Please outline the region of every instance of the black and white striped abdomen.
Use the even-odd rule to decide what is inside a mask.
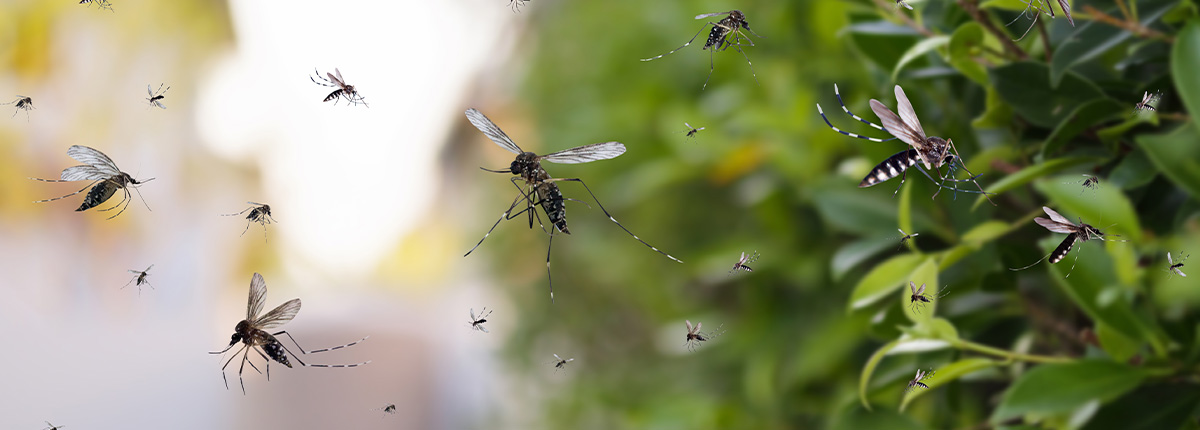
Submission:
[[[873,186],[899,176],[906,170],[920,161],[917,150],[913,149],[910,149],[900,152],[890,157],[876,166],[862,181],[858,187],[863,188]]]
[[[1052,264],[1056,263],[1064,259],[1071,250],[1079,235],[1075,233],[1071,233],[1066,238],[1050,255],[1048,261]]]

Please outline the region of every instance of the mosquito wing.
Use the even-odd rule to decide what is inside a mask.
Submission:
[[[246,321],[254,321],[257,316],[261,313],[264,306],[264,302],[266,293],[266,288],[264,278],[258,273],[254,273],[250,287],[247,309]]]
[[[872,109],[880,119],[886,131],[906,143],[919,150],[923,149],[925,140],[923,133],[919,133],[911,129],[902,121],[900,116],[897,115],[889,109],[882,103],[872,98],[869,103]]]
[[[1034,221],[1038,224],[1051,231],[1057,233],[1066,233],[1068,234],[1076,232],[1075,224],[1067,223],[1066,224],[1044,218],[1038,217]]]
[[[473,323],[478,320],[477,319],[474,312],[472,307],[470,310],[470,318]]]
[[[733,11],[727,11],[725,12],[717,12],[698,15],[693,19],[703,19],[715,16],[726,15],[731,13]]]
[[[152,92],[151,87],[149,83],[147,86],[147,90],[148,94],[152,99],[154,97],[153,90]]]
[[[897,107],[900,117],[908,128],[916,133],[923,144],[926,136],[915,112],[909,100],[901,87],[897,84],[894,90],[898,105]]]
[[[1071,9],[1069,4],[1067,0],[1057,0],[1060,6],[1067,18],[1070,24],[1074,27],[1074,23],[1071,14]]]
[[[465,113],[470,122],[490,139],[498,145],[512,153],[519,154],[523,152],[502,130],[483,114],[476,109],[472,108],[467,110]]]
[[[1170,253],[1169,251],[1167,255],[1168,259],[1169,265],[1174,266],[1174,264]]]
[[[689,334],[695,333],[690,322],[690,320],[685,320],[685,323]]]
[[[114,162],[109,157],[97,150],[92,148],[80,145],[72,145],[67,152],[68,156],[80,162],[93,167],[98,171],[103,173],[111,177],[120,175],[120,171]]]
[[[557,361],[561,362],[565,360],[562,360],[556,353],[554,354],[553,354]]]
[[[284,303],[255,320],[251,324],[260,329],[264,330],[276,327],[292,320],[297,314],[301,307],[301,301],[297,298]]]
[[[109,178],[113,176],[89,165],[81,165],[79,166],[73,166],[63,170],[60,176],[60,180],[65,181],[100,180]]]
[[[1075,225],[1070,220],[1058,213],[1052,209],[1044,206],[1043,208],[1046,213],[1056,222],[1066,224]]]
[[[563,164],[577,164],[600,160],[612,159],[624,153],[627,149],[621,142],[606,142],[587,145],[556,152],[539,157],[539,160],[543,160]]]
[[[340,86],[346,86],[339,69],[335,68],[335,74],[331,74],[327,72],[327,76],[333,81]]]

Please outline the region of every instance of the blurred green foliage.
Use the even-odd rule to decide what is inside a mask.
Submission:
[[[732,429],[767,428],[897,429],[950,428],[1198,428],[1200,286],[1193,278],[1167,277],[1165,253],[1200,252],[1200,139],[1189,113],[1200,101],[1200,21],[1192,1],[1155,0],[1132,4],[1100,0],[1073,3],[1074,24],[1044,15],[1033,25],[1019,0],[910,1],[916,11],[895,8],[888,0],[738,3],[760,38],[744,49],[757,73],[757,85],[744,58],[732,48],[711,56],[716,70],[704,89],[710,52],[701,50],[707,30],[687,49],[651,62],[638,61],[677,48],[704,25],[692,16],[729,9],[730,3],[617,1],[530,3],[524,12],[533,28],[521,48],[531,63],[518,102],[537,120],[530,150],[542,153],[613,139],[627,144],[628,153],[610,162],[544,166],[556,177],[582,177],[614,216],[640,237],[687,262],[681,266],[643,247],[607,220],[578,184],[564,183],[564,194],[590,204],[568,204],[573,235],[558,238],[552,253],[557,303],[548,302],[540,260],[547,238],[540,233],[503,235],[494,266],[523,312],[507,351],[534,379],[557,383],[544,403],[546,428]],[[866,102],[875,97],[894,109],[893,84],[903,85],[929,135],[950,138],[992,198],[942,191],[915,171],[894,198],[896,179],[866,190],[855,186],[874,164],[905,148],[897,141],[876,144],[829,131],[813,106],[819,102],[836,127],[886,138],[838,111],[835,82],[851,111],[875,121]],[[1046,205],[1129,242],[1081,242],[1065,261],[1013,272],[1045,255],[1066,237],[1032,223]],[[683,347],[685,318],[729,330],[689,354]],[[909,282],[950,293],[918,311],[908,308]],[[762,253],[751,274],[726,275],[741,251]],[[936,369],[927,389],[903,393],[917,367]],[[565,374],[529,357],[549,358],[552,352],[577,359]],[[1165,93],[1156,112],[1134,113],[1144,91]],[[1096,191],[1081,187],[1084,173],[1102,178]],[[921,235],[898,249],[898,228]],[[683,122],[708,128],[687,140]]]

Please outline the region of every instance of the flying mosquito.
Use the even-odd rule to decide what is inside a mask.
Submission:
[[[1006,25],[1006,27],[1011,25],[1024,16],[1033,16],[1030,27],[1018,38],[1013,41],[1019,41],[1023,39],[1036,24],[1038,19],[1041,14],[1048,14],[1052,20],[1055,16],[1053,6],[1045,3],[1040,0],[1020,0],[1028,6],[1012,21]],[[1071,9],[1067,0],[1057,0],[1060,7],[1063,11],[1072,27],[1075,27],[1071,13]],[[1038,5],[1034,6],[1035,1]]]
[[[1076,242],[1084,242],[1095,239],[1107,241],[1106,236],[1102,231],[1088,224],[1083,223],[1075,224],[1052,209],[1044,206],[1044,210],[1050,219],[1038,217],[1034,219],[1036,223],[1055,233],[1064,233],[1069,234],[1060,245],[1043,259],[1048,258],[1051,264],[1059,262],[1069,253]],[[1042,258],[1027,266],[1020,268],[1009,268],[1013,271],[1025,270],[1041,262]],[[1074,262],[1066,277],[1070,275],[1078,258],[1078,253]],[[1113,241],[1125,242],[1125,240],[1115,240]],[[1111,237],[1120,235],[1107,235]]]
[[[695,128],[691,126],[686,122],[685,121],[685,126],[689,128],[686,132],[686,137],[690,138],[694,137],[698,132],[703,130],[707,127],[703,127]]]
[[[1075,182],[1081,184],[1082,189],[1081,190],[1080,195],[1089,190],[1095,191],[1099,186],[1100,180],[1097,176],[1086,174],[1081,175],[1085,178]],[[1068,184],[1071,182],[1064,182],[1064,184]]]
[[[1142,101],[1135,105],[1135,110],[1139,112],[1144,111],[1156,111],[1156,106],[1159,102],[1162,96],[1161,92],[1156,91],[1155,93],[1145,92]]]
[[[112,12],[113,10],[109,1],[110,0],[81,0],[78,4],[88,4],[89,6],[94,3],[101,9],[106,9]]]
[[[245,217],[248,221],[246,227],[242,233],[243,237],[248,229],[250,224],[256,222],[261,224],[264,229],[264,239],[266,234],[266,225],[276,222],[271,215],[271,209],[269,205],[261,203],[251,202],[247,201],[253,206],[237,213],[227,214],[222,214],[222,216],[238,216],[248,211],[250,213]]]
[[[698,322],[694,327],[691,325],[690,320],[685,320],[687,331],[685,341],[685,345],[689,351],[694,351],[700,344],[702,342],[708,341],[723,333],[723,331],[720,331],[720,327],[715,331],[707,333],[701,332],[702,323]]]
[[[530,0],[510,0],[509,3],[510,8],[512,8],[514,12],[519,12],[521,6],[522,6]]]
[[[147,90],[150,97],[146,99],[149,103],[148,107],[151,106],[157,107],[161,109],[166,109],[166,107],[162,101],[165,97],[165,93],[170,89],[169,85],[164,91],[162,88],[164,84],[160,83],[160,86],[157,91],[152,91],[150,86],[148,83]]]
[[[472,308],[470,310],[470,318],[469,322],[473,330],[481,331],[485,333],[490,332],[482,325],[487,322],[487,317],[493,312],[487,310],[485,306],[481,311],[480,315],[477,317]]]
[[[317,84],[328,87],[338,88],[326,96],[323,102],[334,100],[336,106],[338,99],[344,99],[349,103],[353,105],[360,103],[368,107],[364,97],[359,94],[354,86],[347,84],[341,74],[339,69],[335,68],[335,73],[326,73],[327,78],[321,76],[320,72],[315,69],[316,76],[324,82],[319,82],[310,76],[310,80]]]
[[[913,7],[906,3],[905,1],[901,0],[895,0],[896,2],[896,6],[898,9],[901,5],[902,6],[910,10],[913,10]]]
[[[1182,272],[1182,268],[1184,265],[1184,261],[1190,257],[1190,254],[1186,255],[1178,262],[1173,261],[1170,251],[1167,255],[1169,265],[1168,269],[1169,277],[1176,274],[1182,277],[1188,276]]]
[[[921,287],[916,287],[914,282],[910,281],[910,292],[911,290],[910,303],[911,308],[914,312],[918,312],[925,304],[930,303],[945,296],[948,292],[945,291],[949,286],[942,288],[936,295],[925,294],[926,284],[923,283]]]
[[[239,381],[245,395],[244,381],[242,375],[246,363],[250,363],[251,367],[258,371],[257,367],[247,357],[251,349],[257,352],[266,361],[266,373],[269,381],[269,362],[273,360],[289,368],[293,367],[288,358],[288,353],[302,366],[310,367],[341,368],[357,367],[371,362],[370,361],[353,364],[306,364],[295,354],[286,348],[275,336],[286,334],[303,354],[325,352],[353,346],[363,341],[367,337],[348,344],[306,352],[286,330],[273,333],[265,331],[284,324],[292,320],[300,310],[301,304],[300,299],[293,299],[284,303],[265,314],[261,314],[267,290],[263,276],[254,272],[250,287],[246,318],[237,324],[228,347],[221,351],[211,352],[209,354],[223,354],[240,342],[244,345],[231,356],[222,368],[222,374],[227,390],[228,385],[224,370],[239,353],[243,355],[239,372]]]
[[[936,371],[931,370],[927,373],[919,369],[918,370],[914,378],[914,379],[909,381],[905,390],[906,393],[914,389],[919,388],[930,388],[921,381],[930,379],[935,372]]]
[[[729,272],[731,275],[739,271],[751,272],[754,270],[749,266],[747,264],[755,262],[760,256],[758,252],[754,251],[752,254],[748,255],[742,252],[738,262],[736,262],[732,269]]]
[[[384,407],[379,409],[386,413],[394,415],[396,412],[396,405],[394,404],[389,404]]]
[[[127,208],[130,197],[129,188],[137,190],[136,186],[150,181],[155,178],[138,181],[128,174],[120,171],[114,162],[104,154],[92,148],[80,145],[72,145],[67,152],[68,156],[84,164],[67,168],[62,171],[59,180],[53,180],[37,178],[28,178],[45,182],[56,182],[93,181],[89,185],[75,192],[59,197],[36,201],[37,203],[54,201],[75,195],[91,187],[80,207],[75,211],[84,211],[102,204],[114,195],[117,190],[122,190],[124,194],[122,201],[113,206],[99,211],[108,211],[124,205],[116,214],[109,217],[110,220],[121,214]]]
[[[874,99],[870,100],[871,108],[882,121],[882,126],[870,122],[850,112],[843,102],[836,84],[835,93],[844,112],[859,121],[886,132],[913,147],[899,152],[876,166],[859,184],[860,188],[871,187],[900,175],[901,181],[893,195],[894,197],[906,179],[907,169],[916,166],[919,171],[936,184],[940,189],[933,195],[934,199],[943,188],[958,192],[981,194],[995,205],[975,179],[979,176],[974,174],[967,169],[951,140],[926,136],[911,104],[900,86],[896,85],[894,91],[897,99],[899,115],[893,112],[882,103]],[[852,137],[877,142],[885,142],[893,139],[878,139],[847,132],[833,126],[823,112],[822,108],[817,104],[819,113],[830,128],[837,132]],[[977,186],[978,190],[964,190],[944,184],[948,182],[971,182]],[[953,173],[956,166],[967,172],[970,177],[965,179],[954,179]],[[940,180],[934,178],[926,171],[935,169]],[[940,168],[944,165],[949,167],[947,174],[942,174]]]
[[[138,287],[139,295],[140,297],[141,287],[143,285],[147,285],[154,289],[153,285],[149,283],[147,279],[148,275],[148,271],[153,267],[153,264],[143,271],[129,270],[127,272],[139,275],[132,279],[124,285],[121,289],[122,289],[135,282],[136,280],[136,286]]]
[[[915,239],[915,237],[919,236],[919,233],[915,233],[909,234],[905,233],[903,230],[898,228],[898,230],[902,236],[900,239],[900,243],[897,249],[898,251],[908,240]]]
[[[554,368],[556,368],[555,372],[562,369],[565,369],[566,364],[574,360],[575,358],[563,359],[556,354],[553,354],[555,358]]]
[[[15,108],[14,113],[12,116],[13,117],[21,110],[25,110],[27,114],[27,122],[29,118],[29,111],[35,108],[32,103],[31,97],[21,96],[23,95],[17,95],[18,99],[17,99],[12,102],[0,104],[1,105],[6,105],[15,104]]]
[[[478,243],[463,256],[469,255],[482,244],[501,221],[514,219],[527,211],[531,230],[535,215],[540,226],[542,222],[535,208],[540,205],[552,225],[548,247],[546,264],[552,303],[554,299],[550,269],[550,251],[556,231],[570,235],[566,219],[565,201],[574,199],[564,198],[556,182],[570,181],[581,184],[608,218],[635,239],[651,249],[677,262],[681,261],[644,241],[621,224],[606,210],[583,180],[578,178],[551,178],[539,162],[544,161],[565,164],[576,164],[615,158],[625,152],[625,146],[619,142],[604,142],[577,147],[544,155],[524,151],[511,140],[498,126],[476,109],[468,109],[465,113],[471,123],[497,145],[518,155],[508,168],[496,170],[480,168],[486,172],[512,174],[510,181],[520,193]],[[523,189],[517,184],[522,179],[527,188]],[[517,207],[523,204],[524,208],[514,213]]]
[[[711,26],[710,33],[702,50],[710,50],[710,73],[701,89],[705,89],[714,69],[713,62],[713,52],[718,51],[723,51],[731,46],[743,55],[751,69],[752,74],[757,84],[757,78],[751,62],[741,47],[746,46],[755,46],[752,40],[741,32],[741,28],[747,30],[755,36],[762,38],[751,29],[744,13],[739,10],[733,10],[725,12],[720,12],[697,15],[694,19],[703,19],[723,15],[728,15],[717,22],[707,22],[688,42],[672,51],[655,57],[643,59],[640,61],[651,61],[674,53],[688,46],[704,31],[706,27]],[[729,40],[729,35],[733,35],[733,41]]]

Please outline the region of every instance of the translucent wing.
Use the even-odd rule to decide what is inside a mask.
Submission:
[[[882,103],[872,98],[869,103],[872,109],[880,119],[885,130],[902,141],[916,148],[923,148],[924,142],[924,136],[912,130],[901,121],[901,118],[889,109]]]
[[[335,68],[335,74],[327,73],[327,76],[333,81],[340,86],[345,86],[345,84],[339,69]]]
[[[923,283],[921,287],[916,291],[916,295],[922,295],[926,288],[926,284]]]
[[[155,100],[157,101],[153,101],[153,104],[161,109],[166,109],[166,107],[164,103],[160,100]]]
[[[696,330],[696,332],[698,332],[700,331],[702,326],[702,322],[698,322],[695,328]]]
[[[477,321],[476,317],[473,311],[473,308],[471,308],[470,311],[470,317],[472,321],[473,322]]]
[[[1055,221],[1061,223],[1073,225],[1075,224],[1060,214],[1048,207],[1042,207],[1046,213]]]
[[[694,19],[704,19],[710,17],[729,14],[732,11],[728,11],[724,12],[720,12],[697,15]]]
[[[246,320],[250,321],[254,321],[257,316],[261,313],[264,306],[264,302],[266,293],[266,288],[264,278],[258,273],[254,273],[250,287],[247,309],[247,315]]]
[[[917,295],[915,283],[911,281],[910,282],[910,290],[912,293],[912,295]]]
[[[504,132],[489,119],[479,111],[473,108],[467,110],[465,113],[470,122],[490,139],[498,145],[512,153],[519,154],[523,152]]]
[[[552,354],[555,356],[556,360],[562,362],[560,361],[564,361],[556,354]]]
[[[253,325],[264,330],[276,327],[292,320],[297,314],[301,307],[301,301],[297,298],[284,303],[257,319],[253,321]]]
[[[147,88],[148,94],[148,96],[149,94],[152,99],[154,95],[152,89],[151,91],[151,87],[148,83]]]
[[[921,125],[909,100],[901,87],[897,84],[894,90],[897,100],[898,106],[898,110],[900,117],[907,126],[919,136],[919,140],[923,143],[926,136]]]
[[[923,375],[923,372],[919,369],[918,369],[915,376],[914,381],[920,381]]]
[[[1075,233],[1075,226],[1072,224],[1065,224],[1045,218],[1038,217],[1034,219],[1036,223],[1053,232],[1060,233]]]
[[[903,230],[898,228],[898,230],[902,235],[907,236],[907,235]]]
[[[82,165],[78,166],[73,166],[63,170],[60,176],[60,180],[65,181],[98,180],[110,178],[112,176],[89,165]]]
[[[549,154],[539,157],[539,159],[556,163],[565,164],[576,164],[608,159],[614,158],[622,154],[626,151],[626,147],[620,142],[602,142],[573,148]]]
[[[1174,264],[1170,253],[1169,251],[1167,255],[1168,259],[1169,265],[1173,266]]]
[[[99,171],[112,176],[116,176],[120,175],[120,171],[114,162],[107,156],[99,151],[92,148],[80,145],[72,145],[67,152],[68,156],[82,163],[93,166]]]
[[[685,323],[689,334],[693,333],[692,324],[691,326],[690,320],[685,320]]]
[[[1067,0],[1058,0],[1058,2],[1063,11],[1072,27],[1074,27],[1073,19],[1071,16],[1071,9],[1069,4]]]
[[[477,328],[477,329],[485,333],[490,333],[487,328],[482,325],[479,325],[475,327]]]

